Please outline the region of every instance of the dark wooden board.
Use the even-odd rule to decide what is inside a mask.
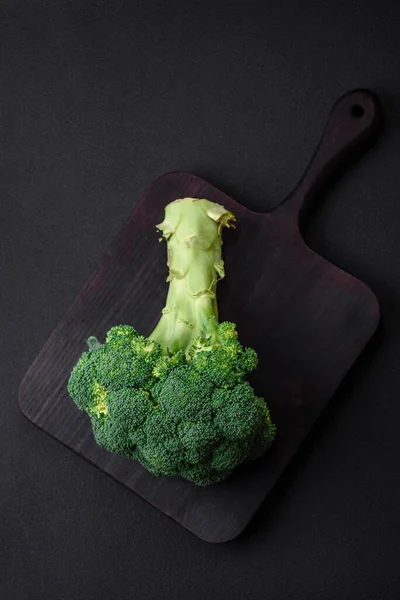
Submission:
[[[333,108],[319,146],[303,178],[295,190],[281,206],[268,214],[251,212],[205,181],[189,173],[172,172],[160,177],[149,187],[140,203],[99,262],[94,272],[28,371],[20,387],[19,402],[21,410],[30,421],[122,483],[205,541],[222,542],[234,538],[243,530],[281,474],[376,328],[379,320],[379,307],[373,292],[362,283],[310,250],[303,241],[299,225],[312,198],[350,158],[373,141],[382,121],[379,100],[369,91],[355,90],[342,97]],[[103,340],[107,330],[115,324],[130,323],[147,336],[158,321],[166,296],[166,247],[158,242],[155,225],[161,221],[166,203],[185,196],[202,197],[221,204],[236,213],[237,229],[225,231],[223,251],[227,276],[219,285],[220,319],[236,321],[242,344],[253,346],[259,354],[260,365],[252,380],[259,394],[267,399],[279,431],[275,447],[264,457],[239,469],[228,481],[206,488],[198,487],[180,478],[154,478],[135,462],[110,454],[95,444],[88,417],[76,408],[68,396],[66,385],[71,370],[86,346],[85,339],[92,334]]]

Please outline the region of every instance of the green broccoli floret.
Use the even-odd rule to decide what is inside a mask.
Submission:
[[[113,326],[108,332],[104,344],[93,337],[88,338],[89,350],[82,355],[69,377],[68,390],[75,404],[90,415],[95,441],[107,450],[137,460],[153,475],[181,476],[198,485],[208,485],[226,479],[236,467],[248,459],[258,458],[272,445],[276,431],[265,400],[257,396],[247,380],[248,374],[256,368],[258,359],[255,350],[241,346],[234,322],[219,323],[216,296],[217,281],[224,277],[224,265],[221,254],[221,234],[223,227],[232,227],[236,218],[222,206],[204,199],[184,198],[167,205],[164,220],[158,227],[168,243],[169,290],[159,323],[148,338],[141,336],[133,327],[126,325]]]

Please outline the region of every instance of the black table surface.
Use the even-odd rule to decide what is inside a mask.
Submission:
[[[0,492],[0,597],[4,600],[210,599],[391,600],[400,597],[400,434],[400,35],[400,6],[397,0],[220,2],[5,0],[0,4],[0,133],[2,145],[0,188],[1,381]],[[377,145],[322,198],[308,221],[305,239],[316,251],[369,285],[378,297],[382,312],[381,329],[346,379],[290,467],[243,536],[228,544],[212,545],[201,541],[113,480],[31,425],[17,409],[17,389],[24,374],[151,181],[166,171],[188,171],[203,177],[254,211],[277,206],[295,184],[309,160],[333,102],[346,91],[360,86],[378,92],[386,111],[386,128]]]

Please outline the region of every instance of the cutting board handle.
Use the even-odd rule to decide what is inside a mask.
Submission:
[[[327,123],[316,151],[308,166],[304,175],[294,190],[277,210],[281,210],[288,214],[300,224],[316,193],[322,191],[335,175],[339,175],[352,159],[356,158],[361,154],[372,144],[380,130],[383,122],[383,111],[378,97],[371,90],[357,89],[347,93],[337,100],[329,115]]]

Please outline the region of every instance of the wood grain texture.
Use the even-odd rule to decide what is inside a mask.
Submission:
[[[24,415],[33,423],[119,481],[201,538],[211,542],[223,542],[234,538],[243,530],[281,474],[378,325],[380,306],[368,287],[315,253],[305,245],[300,232],[301,222],[312,199],[350,159],[374,140],[382,122],[379,101],[370,91],[357,90],[344,95],[333,108],[319,146],[302,180],[288,199],[272,212],[264,214],[251,212],[199,177],[188,173],[171,172],[156,179],[97,265],[94,272],[29,369],[20,387],[19,404]],[[223,251],[227,277],[220,282],[218,292],[221,320],[236,321],[242,344],[255,347],[261,363],[251,380],[260,395],[266,397],[278,429],[278,437],[272,450],[264,457],[238,469],[229,480],[204,489],[179,478],[153,477],[137,463],[109,453],[95,444],[87,415],[77,409],[67,394],[67,381],[71,370],[86,347],[85,341],[90,334],[102,340],[110,326],[122,323],[132,324],[144,335],[149,334],[158,321],[166,296],[166,247],[160,243],[154,225],[162,221],[165,204],[184,196],[201,197],[222,204],[235,213],[238,221],[236,230],[225,231]]]

